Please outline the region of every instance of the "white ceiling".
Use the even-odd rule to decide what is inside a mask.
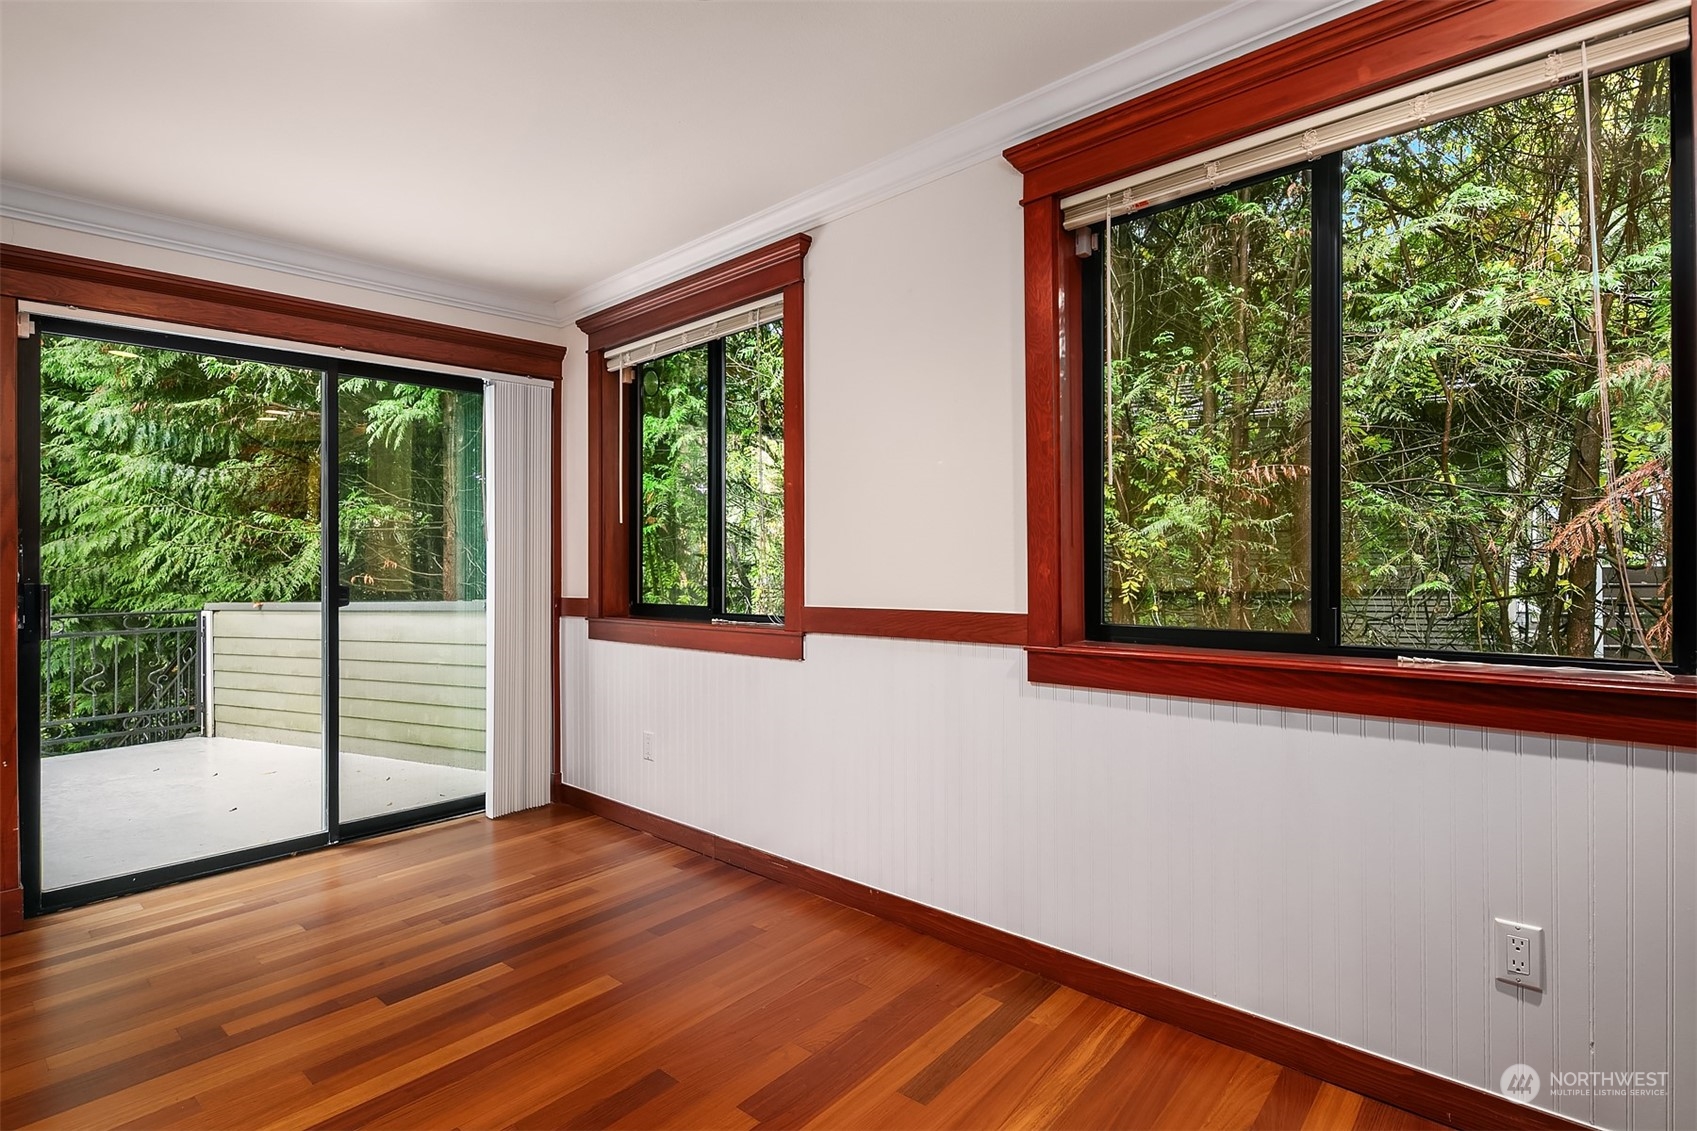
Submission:
[[[0,20],[0,177],[17,184],[172,217],[550,303],[1225,6],[1225,0],[889,2],[866,0],[607,2],[68,3],[3,0]]]

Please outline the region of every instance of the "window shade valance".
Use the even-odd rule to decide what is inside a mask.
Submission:
[[[605,363],[608,370],[615,372],[755,326],[781,318],[784,306],[782,296],[764,298],[709,317],[605,352]]]
[[[1574,81],[1586,64],[1594,75],[1678,51],[1690,43],[1690,0],[1662,0],[1435,75],[1076,194],[1061,201],[1065,229],[1076,230],[1100,222],[1110,215],[1121,215],[1308,161],[1316,157]]]

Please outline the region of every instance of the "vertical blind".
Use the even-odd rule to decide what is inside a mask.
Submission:
[[[489,818],[550,803],[552,751],[552,634],[556,628],[551,603],[551,439],[552,389],[540,384],[490,383],[485,386],[485,491],[489,546],[487,734],[489,776],[485,808]]]

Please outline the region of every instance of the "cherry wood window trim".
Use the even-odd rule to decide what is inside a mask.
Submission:
[[[799,233],[588,316],[576,323],[588,338],[588,428],[590,567],[589,594],[582,604],[560,606],[562,614],[590,617],[590,638],[789,659],[802,659],[801,636],[805,623],[804,484],[804,261],[812,238]],[[621,444],[621,428],[630,429],[638,408],[633,389],[623,386],[605,362],[608,350],[769,295],[781,295],[784,303],[784,401],[785,612],[783,626],[678,621],[632,616],[630,507],[620,505],[620,492],[625,483],[618,463],[632,456],[628,436]],[[793,637],[793,644],[778,645],[771,637]]]
[[[1447,1126],[1582,1131],[1587,1127],[1543,1108],[1511,1101],[1503,1096],[1268,1018],[821,870],[574,786],[556,781],[551,792],[554,803],[574,807],[678,845],[709,858],[822,897],[1053,980],[1103,1000]]]
[[[1619,672],[1542,669],[1500,664],[1407,664],[1380,658],[1322,657],[1195,648],[1092,642],[1027,650],[1028,678],[1031,682],[1345,713],[1676,746],[1697,746],[1697,708],[1691,676],[1668,680]]]
[[[1025,203],[1077,192],[1229,142],[1647,2],[1634,0],[1382,0],[1374,4],[1007,149],[1004,155],[1024,177]]]
[[[1061,223],[1061,197],[1630,7],[1642,0],[1383,0],[1363,9],[1011,148],[1004,155],[1024,176],[1024,217],[1028,578],[1028,678],[1035,682],[1480,726],[1507,727],[1592,738],[1697,747],[1697,676],[1682,675],[1665,680],[1572,669],[1486,664],[1415,666],[1357,657],[1306,657],[1182,647],[1118,645],[1087,641],[1084,620],[1083,410],[1079,263]]]
[[[561,346],[182,276],[10,245],[0,247],[0,293],[13,298],[67,306],[91,312],[147,318],[199,328],[272,337],[311,346],[357,350],[424,362],[559,381],[565,349]]]

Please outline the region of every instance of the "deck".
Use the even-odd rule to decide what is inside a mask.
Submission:
[[[189,737],[50,757],[41,762],[42,889],[51,890],[324,831],[323,751],[311,747],[220,737]],[[373,816],[485,792],[484,771],[392,758],[343,753],[340,778],[341,813],[344,820]]]

